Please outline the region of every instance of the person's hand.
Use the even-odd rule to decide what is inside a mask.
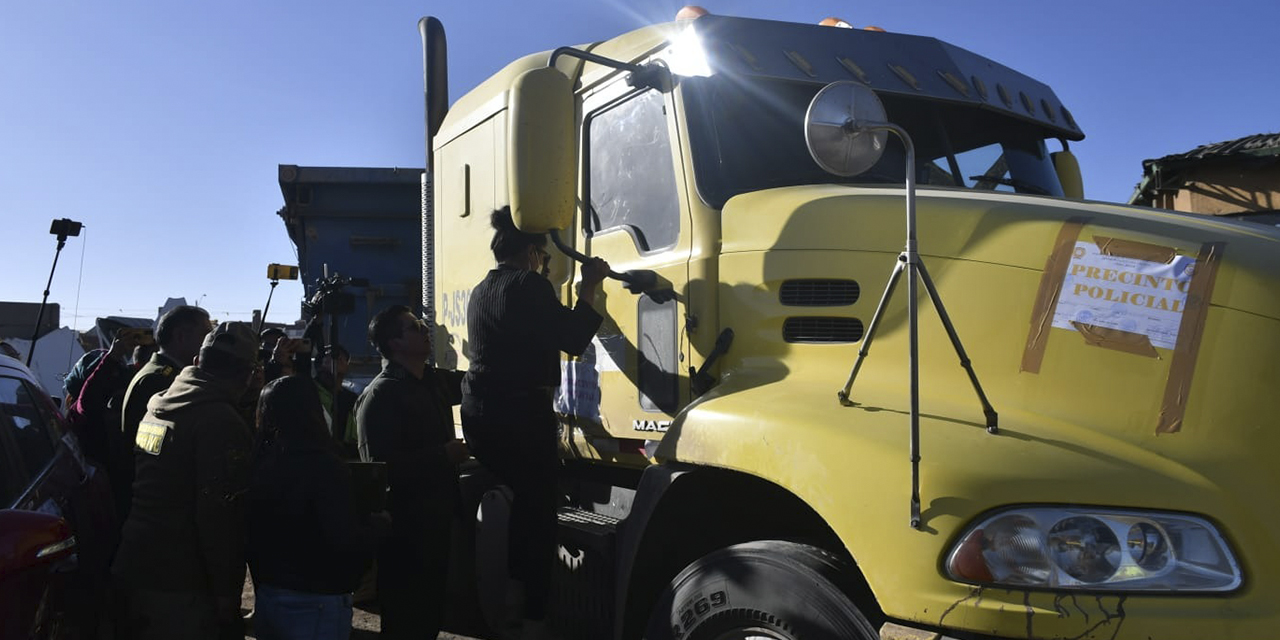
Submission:
[[[250,374],[248,390],[246,392],[246,396],[259,393],[265,385],[265,373],[263,365],[259,364],[254,366],[253,372]]]
[[[135,347],[141,343],[141,334],[136,332],[122,330],[117,333],[108,351],[107,356],[119,362],[124,362],[133,351]]]
[[[282,364],[290,363],[294,354],[302,342],[299,340],[286,337],[282,337],[277,342],[272,353],[272,361]]]
[[[293,357],[302,343],[302,340],[282,337],[277,343],[272,353],[272,361],[281,367],[281,372],[285,375],[289,375],[293,373]]]
[[[589,305],[594,305],[596,292],[604,278],[608,276],[610,268],[607,262],[597,257],[588,259],[581,267],[582,278],[581,285],[578,291],[581,301]]]
[[[583,264],[581,268],[582,278],[582,283],[584,287],[595,287],[607,277],[610,271],[610,265],[604,260],[597,257],[593,257]]]
[[[454,440],[445,444],[445,451],[450,463],[456,466],[467,460],[471,455],[467,446],[462,440]]]

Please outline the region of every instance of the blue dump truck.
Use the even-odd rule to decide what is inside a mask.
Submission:
[[[331,335],[352,354],[348,379],[360,386],[376,375],[380,368],[380,357],[366,339],[366,328],[372,316],[385,307],[401,303],[415,309],[421,305],[420,246],[421,168],[396,168],[303,167],[295,165],[280,165],[278,175],[284,206],[278,211],[296,248],[305,298],[302,316],[305,321],[322,315],[326,336]]]

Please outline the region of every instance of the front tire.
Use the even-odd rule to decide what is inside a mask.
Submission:
[[[851,567],[831,554],[813,546],[783,541],[760,541],[731,546],[712,553],[690,564],[665,589],[650,617],[645,638],[651,640],[877,640],[879,636],[868,619],[837,585],[846,581]]]

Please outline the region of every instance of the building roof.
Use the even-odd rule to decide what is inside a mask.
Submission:
[[[1174,162],[1193,160],[1203,160],[1243,155],[1256,156],[1269,156],[1280,155],[1280,133],[1268,133],[1266,134],[1256,134],[1233,140],[1202,145],[1184,153],[1172,154],[1160,158],[1144,160],[1144,167],[1156,163],[1167,165]]]
[[[1143,161],[1143,176],[1130,199],[1129,204],[1149,206],[1157,191],[1174,187],[1181,184],[1179,170],[1221,161],[1242,160],[1270,163],[1280,156],[1280,133],[1264,133],[1247,136],[1233,140],[1202,145],[1186,152],[1168,155]]]

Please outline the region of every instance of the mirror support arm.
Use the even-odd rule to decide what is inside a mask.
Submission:
[[[559,56],[566,55],[612,68],[630,72],[628,79],[628,84],[633,87],[661,88],[668,73],[666,66],[657,62],[641,65],[622,62],[607,57],[566,46],[555,49],[550,55],[548,61],[548,67],[554,67]]]
[[[899,256],[881,299],[865,334],[852,370],[844,387],[838,394],[842,403],[851,404],[850,392],[863,361],[868,354],[876,331],[899,277],[906,271],[908,282],[908,312],[910,407],[909,455],[911,466],[910,526],[917,530],[921,528],[921,511],[919,465],[921,457],[920,444],[918,309],[918,283],[923,283],[958,356],[962,367],[966,370],[983,409],[988,433],[998,433],[998,415],[988,400],[931,278],[918,252],[916,229],[915,166],[915,150],[909,134],[902,128],[891,123],[856,121],[850,120],[844,126],[855,131],[888,130],[901,139],[906,153],[906,193],[907,235],[905,249]]]
[[[659,302],[673,298],[675,293],[666,288],[659,287],[659,279],[655,271],[647,270],[631,270],[619,273],[610,269],[607,277],[623,282],[626,289],[633,294],[647,293]],[[584,264],[589,261],[590,257],[567,245],[561,238],[557,229],[550,229],[547,233],[557,249],[574,260]]]

